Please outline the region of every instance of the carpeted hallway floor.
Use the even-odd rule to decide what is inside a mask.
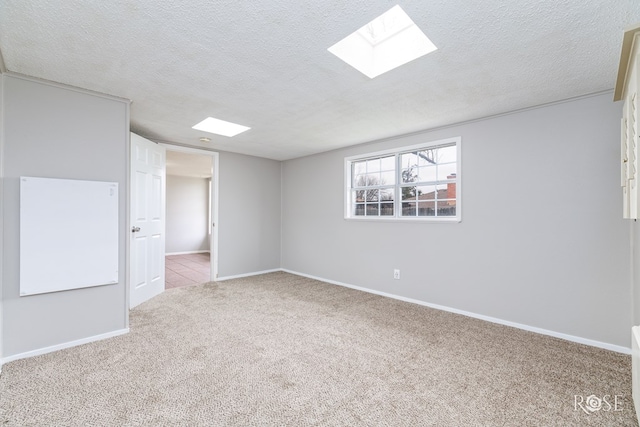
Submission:
[[[637,426],[631,396],[630,357],[602,350],[283,273],[272,274],[170,290],[131,311],[130,334],[4,365],[0,383],[0,426],[611,426]],[[618,407],[575,405],[591,395],[612,403],[617,394]]]

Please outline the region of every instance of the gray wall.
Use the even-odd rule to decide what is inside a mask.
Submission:
[[[4,154],[3,207],[4,223],[2,289],[4,308],[4,357],[124,329],[127,325],[127,312],[125,302],[125,267],[127,203],[127,167],[128,103],[118,100],[9,75],[4,75]],[[119,218],[121,231],[119,237],[119,280],[118,284],[23,297],[19,296],[19,176],[29,176],[119,182]]]
[[[280,268],[281,211],[280,196],[281,162],[238,154],[220,152],[219,169],[219,222],[218,227],[219,251],[219,278]]]
[[[632,305],[633,325],[640,325],[640,224],[634,220],[630,220],[631,252],[631,273]]]
[[[4,330],[3,325],[4,312],[3,307],[3,280],[2,276],[4,251],[4,229],[3,222],[4,215],[3,211],[4,207],[3,201],[4,173],[4,104],[3,100],[4,84],[4,80],[3,76],[4,68],[1,51],[0,53],[0,214],[0,241],[0,371],[1,371],[3,355],[3,334]]]
[[[183,176],[167,175],[166,180],[166,253],[209,251],[208,213],[209,207],[209,179]]]
[[[619,141],[621,104],[614,104],[609,93],[408,136],[288,161],[283,164],[282,239],[282,267],[289,270],[539,328],[629,348],[632,317],[630,299],[629,223],[621,217],[622,198],[619,186]],[[355,221],[343,219],[344,157],[450,137],[462,136],[462,223],[416,223]],[[392,269],[401,268],[401,280],[392,280]]]

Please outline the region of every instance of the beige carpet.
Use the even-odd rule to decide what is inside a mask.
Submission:
[[[0,426],[465,426],[636,426],[630,387],[630,357],[307,279],[284,273],[274,273],[250,278],[170,290],[131,311],[131,334],[5,365],[0,380]],[[587,396],[618,396],[618,411],[592,398],[590,407],[585,405]],[[584,409],[575,407],[576,395],[585,399]]]

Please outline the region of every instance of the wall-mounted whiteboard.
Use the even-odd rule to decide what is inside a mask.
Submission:
[[[20,294],[21,296],[118,283],[118,183],[29,177],[20,177]]]

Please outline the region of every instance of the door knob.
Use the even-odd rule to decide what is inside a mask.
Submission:
[[[134,226],[133,226],[131,231],[134,232],[132,233],[138,232],[140,231],[140,227]]]

